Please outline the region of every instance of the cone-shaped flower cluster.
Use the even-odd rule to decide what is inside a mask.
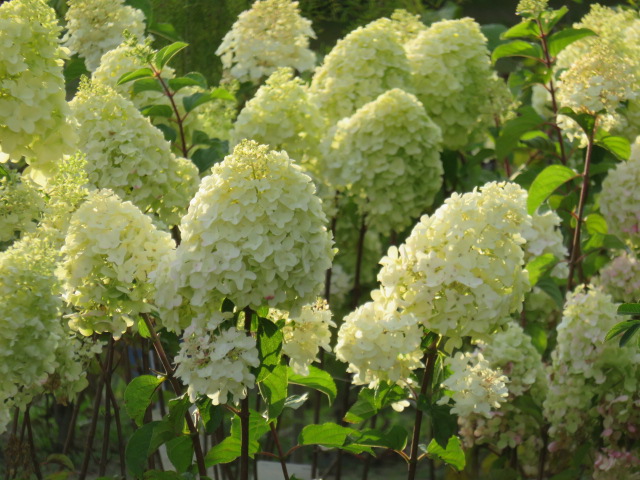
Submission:
[[[25,232],[32,232],[36,227],[37,223],[40,219],[44,208],[44,200],[41,195],[32,183],[28,181],[21,181],[18,174],[0,178],[0,242],[8,242]]]

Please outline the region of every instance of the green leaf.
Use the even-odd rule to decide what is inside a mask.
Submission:
[[[631,339],[636,332],[640,329],[640,321],[639,321],[634,325],[633,325],[626,330],[622,335],[620,339],[619,344],[620,347],[624,347]]]
[[[295,374],[292,369],[288,369],[288,380],[290,384],[295,384],[305,386],[319,391],[327,395],[330,405],[335,400],[337,393],[337,388],[335,382],[330,374],[311,365],[309,368],[309,374],[306,376]]]
[[[222,421],[223,417],[223,407],[220,405],[213,405],[211,399],[207,397],[204,397],[197,400],[196,403],[202,423],[203,422],[206,433],[213,433],[218,428]]]
[[[356,434],[357,436],[357,431],[350,428],[344,427],[331,422],[318,425],[314,424],[304,427],[299,436],[298,441],[299,445],[322,445],[330,447],[339,447],[344,446],[349,435]]]
[[[231,432],[229,436],[209,450],[205,457],[205,465],[208,467],[222,463],[228,463],[234,460],[240,456],[241,448],[241,426],[240,417],[236,416],[232,421]],[[254,410],[250,410],[249,429],[249,456],[252,458],[260,449],[259,438],[271,429],[270,428],[263,416]]]
[[[593,232],[583,246],[584,253],[588,253],[595,250],[603,248],[614,249],[618,249],[622,250],[627,248],[625,243],[621,241],[618,237],[610,234],[604,234]]]
[[[201,86],[201,82],[194,78],[186,77],[182,77],[172,78],[168,80],[168,84],[171,89],[176,92],[183,88],[191,86]]]
[[[422,397],[420,397],[419,406],[431,418],[432,426],[432,434],[435,441],[445,448],[450,437],[456,433],[458,428],[457,421],[457,416],[451,413],[451,406],[445,405],[431,404]]]
[[[149,78],[155,81],[153,72],[149,67],[144,67],[134,71],[123,74],[119,79],[116,84],[116,86],[120,85],[136,80]]]
[[[618,323],[611,328],[605,337],[605,341],[608,341],[623,333],[636,324],[640,323],[640,321],[635,319],[631,319],[633,320],[628,320]]]
[[[223,88],[217,88],[209,92],[199,92],[183,98],[183,104],[187,113],[199,106],[214,100],[219,99],[234,101],[236,97],[227,90]]]
[[[378,412],[378,408],[376,406],[374,390],[369,388],[362,388],[359,393],[356,401],[348,411],[344,417],[343,421],[350,423],[360,423],[374,416]]]
[[[192,404],[191,403],[188,395],[185,394],[180,397],[172,399],[168,402],[169,408],[169,412],[166,418],[166,420],[171,427],[173,432],[179,435],[185,432],[185,416],[188,412]]]
[[[587,136],[590,136],[594,130],[595,126],[595,116],[591,114],[587,113],[578,113],[574,111],[568,107],[563,107],[558,110],[558,114],[567,116],[573,119],[580,126]]]
[[[155,127],[162,131],[163,134],[166,141],[171,142],[175,142],[177,138],[177,132],[171,127],[165,124],[159,123],[154,125],[156,126]]]
[[[604,235],[608,234],[608,229],[606,221],[601,215],[595,213],[588,215],[585,219],[585,223],[586,229],[589,234],[594,234],[598,233]]]
[[[425,452],[432,458],[440,459],[457,470],[462,471],[466,464],[466,458],[460,442],[457,436],[451,436],[448,440],[445,449],[433,439],[429,444]]]
[[[165,379],[164,377],[157,377],[149,375],[143,375],[133,379],[124,392],[125,407],[128,414],[135,422],[138,426],[142,426],[145,413],[151,402],[153,395],[159,386]]]
[[[551,35],[548,40],[548,48],[550,56],[553,57],[557,56],[564,48],[580,39],[591,36],[598,36],[595,32],[587,28],[566,28]]]
[[[545,34],[548,34],[555,26],[566,14],[568,11],[568,7],[564,6],[557,10],[543,12],[540,17],[541,22],[543,26],[543,30]]]
[[[45,463],[52,463],[60,465],[65,467],[71,470],[76,470],[73,462],[67,455],[61,454],[52,454],[48,455]]]
[[[158,70],[162,70],[163,67],[179,52],[188,46],[188,44],[184,42],[178,41],[164,47],[155,54],[152,61],[154,65]]]
[[[287,377],[287,366],[283,365],[278,365],[259,385],[260,391],[267,405],[268,421],[275,419],[280,415],[284,408],[287,397]]]
[[[203,148],[199,149],[193,154],[191,159],[198,168],[201,174],[223,159],[229,152],[228,141],[216,139],[209,139],[208,145],[212,145],[208,148]]]
[[[173,42],[182,41],[180,36],[172,24],[168,23],[159,23],[153,22],[148,28],[148,32],[155,35],[159,35],[169,41]]]
[[[170,106],[166,105],[152,105],[144,107],[139,111],[145,116],[150,117],[160,117],[171,118],[173,115],[173,110]]]
[[[236,101],[236,97],[230,92],[226,89],[219,87],[211,91],[209,94],[211,100],[218,99],[232,101]]]
[[[559,287],[552,278],[548,277],[539,279],[536,286],[549,295],[555,302],[558,307],[561,308],[564,306],[564,298],[562,293]]]
[[[552,165],[545,168],[534,180],[529,190],[527,202],[527,210],[530,215],[534,213],[541,204],[560,186],[580,176],[580,175],[573,170],[565,166],[559,165]]]
[[[189,436],[181,436],[171,440],[166,444],[167,454],[169,459],[178,472],[183,473],[191,466],[193,457],[193,442]]]
[[[256,377],[256,383],[262,382],[267,376],[273,372],[280,362],[283,337],[281,329],[267,318],[258,317],[257,343],[257,347],[259,355],[260,363]]]
[[[621,160],[628,160],[631,153],[631,148],[630,143],[625,137],[616,136],[605,134],[598,134],[595,139],[595,144],[605,149]]]
[[[546,331],[540,324],[533,322],[528,322],[524,329],[525,333],[530,337],[533,345],[540,354],[543,355],[547,348],[548,342]]]
[[[508,121],[504,125],[499,136],[496,140],[496,157],[503,158],[510,154],[517,146],[522,136],[529,131],[535,130],[546,121],[531,107],[519,108],[519,116]]]
[[[399,451],[403,450],[406,446],[407,442],[408,434],[406,429],[398,425],[393,425],[388,431],[384,431],[373,429],[366,429],[358,432],[350,436],[349,441],[353,444],[374,447],[386,448]]]
[[[136,80],[133,85],[133,94],[135,95],[147,91],[154,91],[158,92],[163,93],[163,88],[159,81],[155,78],[141,78],[143,79]]]
[[[540,31],[537,24],[534,20],[523,20],[518,24],[512,27],[502,34],[502,39],[520,38],[524,38],[537,39],[540,35]]]
[[[197,85],[204,89],[208,89],[208,83],[206,78],[201,73],[197,72],[190,72],[183,76],[185,77],[192,80],[198,83],[197,84]]]
[[[144,425],[133,433],[127,444],[125,452],[125,459],[127,467],[133,476],[138,477],[142,476],[147,464],[147,458],[151,452],[150,447],[154,429],[162,422],[154,421]]]
[[[553,268],[558,262],[555,256],[551,253],[547,253],[536,257],[527,263],[526,267],[525,267],[529,274],[529,280],[532,287],[536,285],[540,278]]]
[[[624,303],[619,305],[617,310],[617,314],[622,315],[640,315],[640,303]]]
[[[493,51],[491,58],[493,63],[502,58],[509,57],[525,57],[529,58],[542,59],[543,53],[541,47],[538,45],[521,40],[513,40],[515,41],[500,45]]]
[[[138,334],[143,338],[151,338],[151,335],[149,330],[144,320],[140,319],[138,322]]]
[[[307,391],[303,394],[299,395],[293,395],[288,397],[285,401],[285,408],[290,408],[296,410],[302,406],[308,399],[309,395]]]

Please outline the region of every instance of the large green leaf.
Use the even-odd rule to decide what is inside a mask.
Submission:
[[[154,450],[152,447],[152,441],[155,429],[163,422],[155,421],[144,425],[133,433],[127,444],[125,452],[125,460],[127,467],[133,476],[140,477],[143,475],[147,462],[147,458]]]
[[[501,159],[510,154],[517,146],[522,136],[526,133],[536,129],[546,121],[531,107],[524,107],[518,110],[519,116],[506,122],[501,131],[499,136],[496,140],[496,156]]]
[[[236,416],[232,422],[230,435],[221,442],[208,451],[205,457],[205,463],[207,467],[223,463],[228,463],[239,457],[241,453],[241,424],[240,417]],[[250,410],[249,427],[249,456],[252,458],[260,449],[259,440],[270,428],[266,420],[261,414],[254,410]]]
[[[300,445],[323,445],[331,447],[339,447],[344,446],[349,435],[357,435],[357,431],[353,429],[330,422],[318,425],[314,424],[304,427],[299,436],[298,441]]]
[[[552,253],[548,253],[533,258],[532,260],[527,263],[526,270],[528,271],[530,284],[532,287],[536,285],[541,277],[543,276],[555,266],[559,262]]]
[[[259,355],[260,363],[256,377],[256,382],[262,382],[265,378],[271,374],[280,363],[283,338],[282,330],[275,324],[266,318],[258,317],[257,342],[257,347]]]
[[[527,202],[527,209],[529,214],[533,214],[540,205],[560,186],[580,176],[580,175],[573,170],[563,165],[552,165],[545,168],[534,180],[529,190]]]
[[[268,420],[276,419],[284,409],[287,398],[288,390],[288,368],[284,365],[278,365],[259,385],[260,391],[267,405]]]
[[[167,455],[169,459],[178,472],[186,472],[188,468],[192,465],[193,453],[193,442],[189,436],[180,436],[168,441],[166,445],[167,451]]]
[[[428,456],[439,459],[459,471],[463,470],[466,464],[466,458],[459,439],[457,436],[452,436],[448,439],[445,449],[434,439],[430,442],[426,450]]]
[[[145,79],[149,78],[154,80],[153,77],[153,72],[149,67],[144,67],[138,69],[134,71],[128,72],[122,75],[117,82],[116,86],[124,84],[134,80]]]
[[[359,423],[371,417],[390,404],[406,399],[407,395],[403,388],[395,384],[389,384],[385,382],[380,382],[375,389],[365,388],[360,390],[357,400],[344,417],[344,421],[351,423]]]
[[[624,303],[619,305],[617,310],[617,314],[624,315],[640,315],[640,303]]]
[[[562,293],[559,287],[552,278],[548,277],[544,277],[539,279],[536,286],[543,291],[553,299],[558,307],[562,308],[564,304],[564,298]]]
[[[510,28],[502,34],[502,38],[508,39],[515,38],[524,38],[537,39],[540,35],[540,31],[537,24],[534,20],[524,20]]]
[[[297,375],[292,369],[289,369],[288,374],[288,380],[290,384],[295,384],[305,386],[319,391],[327,395],[330,405],[335,400],[337,393],[337,388],[332,376],[328,373],[316,367],[310,365],[308,376]]]
[[[553,57],[557,56],[564,48],[578,40],[586,37],[598,35],[595,32],[587,28],[566,28],[551,35],[548,40],[548,46],[549,54]]]
[[[179,52],[188,46],[188,44],[184,42],[178,41],[164,47],[155,54],[152,61],[155,67],[160,70]]]
[[[360,431],[356,434],[350,435],[350,442],[357,445],[386,448],[398,451],[402,450],[406,447],[408,435],[407,429],[398,425],[394,425],[389,430],[385,431],[373,429],[367,429]]]
[[[149,375],[143,375],[133,379],[126,388],[124,394],[125,409],[132,420],[140,427],[143,423],[145,413],[151,402],[154,394],[159,386],[165,379],[164,377],[157,377]]]
[[[597,134],[595,141],[596,145],[606,149],[616,157],[621,160],[628,160],[631,153],[631,149],[630,142],[624,137],[605,134]]]
[[[513,40],[515,41],[500,45],[493,51],[491,58],[494,63],[498,60],[505,57],[525,57],[529,58],[542,59],[543,55],[542,49],[539,45],[530,43],[522,40]]]

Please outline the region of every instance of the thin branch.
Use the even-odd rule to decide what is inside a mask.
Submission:
[[[25,412],[24,416],[24,420],[26,424],[29,445],[32,464],[34,469],[34,472],[38,480],[42,480],[43,478],[39,463],[37,458],[33,436],[32,427],[30,417],[30,405],[28,405]]]
[[[274,422],[269,423],[273,437],[278,451],[278,457],[280,461],[281,467],[283,472],[284,480],[289,480],[289,476],[286,464],[281,445],[279,439],[278,434],[275,427]]]

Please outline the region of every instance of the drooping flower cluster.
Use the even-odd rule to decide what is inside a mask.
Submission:
[[[279,67],[292,67],[299,71],[311,70],[315,64],[315,55],[308,47],[310,38],[315,38],[315,34],[308,19],[301,16],[297,1],[285,0],[257,0],[250,9],[241,13],[230,31],[226,34],[216,52],[221,58],[224,68],[229,70],[231,75],[241,81],[251,81],[256,83],[263,77],[271,74]]]
[[[446,20],[435,23],[428,29],[422,32],[405,46],[412,71],[415,85],[415,93],[432,119],[442,130],[443,144],[446,149],[454,150],[462,148],[471,142],[478,139],[481,131],[493,123],[493,92],[500,89],[507,90],[492,70],[487,47],[487,40],[481,32],[478,24],[471,17],[457,20]]]
[[[637,244],[640,239],[640,192],[637,186],[640,181],[640,136],[634,144],[629,160],[619,163],[612,169],[608,173],[602,184],[602,188],[600,196],[600,210],[607,220],[608,229],[613,234]]]
[[[304,304],[313,302],[321,289],[333,256],[331,235],[325,228],[326,219],[311,180],[288,157],[285,152],[275,152],[252,141],[245,141],[236,146],[232,154],[213,167],[212,174],[204,179],[181,224],[182,242],[176,252],[176,258],[162,267],[164,274],[158,274],[158,305],[162,307],[166,324],[183,329],[178,307],[206,312],[227,297],[240,309],[248,306],[255,310],[265,305],[289,311],[294,317]]]
[[[46,171],[65,153],[71,153],[75,145],[75,135],[68,120],[69,108],[65,100],[65,90],[62,64],[67,55],[60,46],[57,38],[60,31],[54,10],[48,6],[44,0],[13,0],[0,5],[0,48],[3,53],[0,59],[0,150],[9,156],[10,160],[17,161],[24,155],[32,166]],[[5,161],[0,154],[0,161]]]
[[[337,327],[332,320],[332,314],[326,301],[319,298],[315,303],[302,307],[300,314],[294,318],[287,313],[276,309],[271,309],[269,315],[273,321],[284,320],[284,326],[282,327],[283,339],[282,353],[290,358],[289,364],[295,373],[305,376],[309,374],[309,365],[318,359],[318,354],[321,348],[329,352],[331,351],[330,341],[331,337],[330,327]]]
[[[310,100],[307,88],[301,80],[294,77],[292,69],[282,68],[274,72],[241,111],[234,125],[231,143],[235,145],[243,139],[251,139],[277,150],[286,150],[290,157],[300,164],[307,155],[316,156],[320,139],[324,129],[324,120],[317,106]]]
[[[635,400],[640,382],[640,354],[628,346],[621,349],[616,342],[604,342],[605,335],[620,319],[616,314],[617,308],[610,297],[599,288],[579,286],[574,292],[568,294],[562,321],[558,326],[557,347],[553,350],[549,392],[544,402],[545,416],[551,425],[549,431],[552,451],[573,450],[580,441],[587,440],[600,429],[599,425],[601,421],[609,422],[613,428],[603,438],[604,446],[622,444],[626,435],[624,416],[621,427],[616,418],[606,415],[605,406],[611,399],[620,395],[628,395]]]
[[[156,229],[149,218],[130,202],[124,202],[110,190],[99,190],[90,194],[87,199],[72,216],[63,251],[64,259],[57,273],[63,283],[63,298],[79,311],[70,316],[70,327],[86,336],[96,332],[109,332],[118,337],[134,324],[134,319],[138,314],[152,311],[149,301],[153,298],[154,290],[148,279],[148,274],[156,269],[161,259],[171,254],[174,244],[169,234]]]
[[[353,116],[341,120],[327,140],[322,157],[321,166],[336,188],[345,189],[358,207],[360,215],[365,216],[368,227],[385,234],[394,231],[401,231],[413,223],[414,219],[430,206],[442,183],[443,168],[440,158],[441,133],[439,128],[427,115],[422,105],[415,96],[399,89],[393,89],[386,92],[373,101],[362,106]]]
[[[318,67],[312,80],[310,91],[331,126],[341,119],[352,115],[356,110],[388,90],[396,88],[411,92],[413,89],[409,64],[399,39],[395,32],[395,23],[388,19],[382,18],[363,27],[358,28],[340,40],[325,58],[322,65]]]
[[[177,363],[176,376],[188,385],[188,392],[191,402],[195,402],[198,395],[207,395],[214,405],[227,403],[228,394],[232,396],[234,403],[246,397],[247,389],[251,389],[254,385],[255,378],[249,369],[259,366],[258,352],[255,339],[233,326],[225,329],[219,327],[231,315],[218,312],[209,317],[208,321],[202,322],[196,321],[186,328],[182,337],[183,341],[179,352],[175,359]]]
[[[387,255],[380,261],[382,268],[378,276],[384,297],[393,299],[402,310],[415,315],[426,328],[441,335],[449,337],[455,342],[463,336],[482,339],[507,322],[510,314],[520,310],[525,293],[529,288],[527,272],[523,270],[524,254],[522,247],[525,241],[520,233],[530,228],[531,217],[526,213],[526,192],[516,184],[493,182],[464,195],[454,194],[431,216],[423,216],[403,245],[390,248]]]
[[[44,200],[41,195],[32,183],[28,181],[22,181],[18,175],[11,175],[0,178],[0,243],[10,241],[16,238],[23,233],[34,231],[38,222],[41,218],[42,212],[44,208]]]
[[[132,35],[138,38],[143,38],[145,29],[144,14],[139,10],[124,4],[124,0],[68,0],[69,7],[65,16],[68,31],[63,39],[65,45],[72,53],[76,53],[85,60],[85,65],[89,71],[93,71],[99,66],[102,55],[120,45],[124,39],[124,31],[126,30]]]
[[[144,212],[155,213],[165,225],[170,226],[178,224],[198,186],[199,181],[197,168],[189,162],[177,159],[173,154],[161,131],[155,128],[135,107],[131,102],[118,94],[108,86],[84,82],[71,104],[74,117],[77,123],[83,151],[87,156],[86,170],[90,183],[98,188],[109,188],[122,198],[132,202]]]
[[[506,384],[509,380],[499,369],[493,370],[482,354],[478,352],[470,353],[457,352],[453,357],[447,357],[445,363],[453,373],[442,382],[441,387],[451,392],[449,396],[442,397],[437,403],[442,404],[447,404],[453,401],[451,412],[462,417],[468,417],[474,414],[490,418],[492,410],[499,409],[501,404],[505,402],[508,395],[508,390]]]
[[[378,291],[373,291],[372,295],[373,301],[364,304],[345,317],[338,333],[338,339],[335,349],[337,359],[350,364],[346,370],[353,374],[353,384],[368,384],[371,388],[383,381],[401,384],[410,383],[412,371],[423,366],[421,360],[424,354],[420,348],[424,330],[412,313],[399,313],[396,305],[392,302],[386,302],[381,299]]]
[[[600,271],[599,276],[599,283],[608,294],[616,301],[626,302],[631,303],[640,301],[640,262],[635,253],[622,252]]]

